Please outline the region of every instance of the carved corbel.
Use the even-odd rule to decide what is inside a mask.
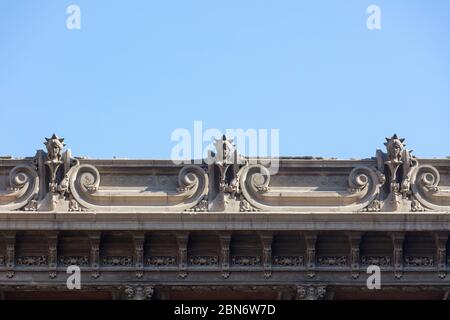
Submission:
[[[151,300],[153,296],[154,292],[154,287],[152,286],[131,285],[129,286],[124,287],[123,292],[124,290],[125,298],[128,300]]]
[[[89,233],[89,236],[91,248],[90,252],[91,258],[91,276],[95,279],[97,279],[100,275],[99,271],[100,269],[100,250],[101,236],[101,232],[91,232],[93,233]]]
[[[263,261],[264,277],[266,278],[270,278],[272,274],[272,251],[273,233],[271,232],[262,232],[259,234],[260,238],[263,252],[262,253]]]
[[[304,235],[306,246],[306,269],[308,277],[312,278],[315,277],[316,257],[316,245],[318,234],[315,232],[308,232],[304,234]]]
[[[350,262],[351,272],[352,278],[356,279],[359,277],[360,267],[360,244],[362,236],[362,232],[350,232],[348,235],[349,242],[350,248]]]
[[[58,232],[47,232],[46,235],[48,243],[48,261],[49,277],[53,279],[54,278],[56,277],[57,273],[57,258],[58,236],[59,236]]]
[[[437,268],[438,276],[443,280],[446,276],[447,252],[446,248],[449,234],[447,233],[449,232],[437,232],[433,234],[435,235],[434,236],[436,247],[436,252]]]
[[[296,289],[296,300],[320,300],[324,298],[326,291],[326,287],[324,286],[297,286]]]
[[[178,276],[183,279],[187,277],[187,250],[189,238],[189,233],[187,232],[177,232],[176,235],[176,239],[178,247],[178,256],[179,268],[179,272]]]
[[[136,276],[137,278],[141,278],[143,277],[144,269],[144,250],[145,236],[145,232],[140,232],[138,233],[133,233],[133,239],[135,255],[135,268]]]
[[[15,258],[16,232],[14,231],[4,232],[4,237],[6,245],[6,262],[5,260],[6,266],[6,274],[7,278],[14,278]]]
[[[220,258],[221,264],[222,277],[225,279],[229,278],[230,274],[229,270],[230,268],[230,246],[231,238],[232,234],[229,232],[222,232],[219,234],[219,238],[221,250],[221,254]]]
[[[391,236],[393,245],[393,249],[394,271],[394,275],[396,279],[400,279],[403,275],[403,268],[404,252],[403,248],[405,236],[404,232],[395,232],[391,234]]]

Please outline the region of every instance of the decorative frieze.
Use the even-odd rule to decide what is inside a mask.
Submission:
[[[432,256],[405,256],[404,261],[405,259],[405,266],[410,267],[429,267],[434,266],[434,261]]]
[[[85,267],[89,266],[89,257],[87,256],[60,256],[59,259],[59,264],[62,266],[67,267],[73,265],[81,267]]]
[[[334,267],[343,267],[347,266],[347,256],[319,256],[317,260],[319,265],[319,266]]]
[[[106,256],[102,257],[102,266],[119,267],[128,267],[132,266],[133,262],[133,258],[130,256]]]
[[[257,266],[261,265],[261,257],[259,256],[233,256],[232,255],[231,260],[232,265],[237,266],[249,266],[247,267]]]
[[[44,255],[40,255],[42,256],[18,256],[17,259],[17,265],[20,266],[25,266],[42,267],[47,266],[48,262],[48,257]]]
[[[373,255],[371,256],[362,256],[361,258],[361,262],[362,266],[366,267],[371,265],[375,265],[380,267],[387,267],[391,266],[391,260],[392,260],[391,256]]]
[[[146,258],[146,265],[153,266],[161,267],[168,266],[173,266],[177,265],[177,258],[174,256],[152,256]]]
[[[273,261],[274,261],[274,265],[278,266],[289,267],[296,267],[303,266],[304,264],[304,257],[302,256],[274,256]]]
[[[218,266],[219,262],[219,257],[217,256],[193,256],[189,257],[189,264],[193,266]]]

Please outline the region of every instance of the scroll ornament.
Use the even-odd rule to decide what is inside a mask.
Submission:
[[[0,176],[0,211],[26,211],[77,212],[90,211],[101,212],[142,213],[185,212],[201,214],[205,212],[299,212],[337,213],[342,212],[416,212],[431,211],[450,212],[450,187],[445,186],[449,180],[448,165],[442,160],[421,160],[421,164],[406,147],[405,140],[394,134],[391,138],[386,138],[386,151],[377,150],[377,158],[352,162],[341,162],[332,160],[304,162],[300,160],[281,160],[282,165],[277,176],[271,176],[269,169],[256,160],[241,156],[232,141],[225,136],[214,141],[215,149],[209,153],[208,161],[200,165],[187,165],[180,167],[168,163],[159,168],[145,163],[145,170],[137,172],[134,163],[122,163],[123,174],[111,170],[112,166],[97,166],[96,162],[72,157],[70,150],[65,150],[64,139],[54,134],[45,140],[46,151],[40,150],[35,157],[2,162],[4,176]]]

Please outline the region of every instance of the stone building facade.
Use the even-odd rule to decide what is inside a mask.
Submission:
[[[242,157],[226,137],[218,141],[208,160],[199,164],[176,165],[172,161],[154,160],[99,160],[74,157],[65,147],[64,140],[55,135],[45,140],[45,150],[39,150],[34,157],[18,159],[7,157],[0,158],[0,299],[60,298],[75,299],[393,299],[447,299],[450,288],[448,269],[450,257],[447,253],[450,224],[450,159],[419,159],[406,149],[404,140],[395,135],[385,140],[385,151],[377,150],[375,157],[359,160],[345,160],[293,157],[279,159],[279,172],[273,176],[259,160]],[[77,265],[81,271],[81,290],[67,289],[67,266]],[[381,269],[381,290],[369,290],[367,268],[374,265]]]

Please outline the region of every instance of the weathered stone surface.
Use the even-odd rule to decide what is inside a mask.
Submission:
[[[320,299],[330,297],[343,288],[364,288],[366,284],[366,268],[370,265],[379,265],[383,273],[383,284],[392,288],[421,288],[426,285],[440,292],[448,290],[447,278],[449,257],[447,251],[450,228],[450,161],[446,159],[417,159],[406,149],[404,140],[395,135],[386,139],[386,152],[378,150],[374,158],[355,160],[281,158],[278,173],[274,175],[256,159],[243,158],[225,136],[215,142],[216,150],[210,153],[209,160],[199,164],[177,165],[167,160],[91,160],[72,157],[70,150],[64,151],[64,139],[54,135],[45,141],[46,151],[40,149],[33,158],[0,160],[0,291],[17,290],[64,290],[67,265],[79,265],[82,271],[82,283],[87,289],[112,291],[116,298],[139,299],[164,298],[164,292],[190,290],[196,286],[203,289],[213,285],[219,288],[257,292],[279,292],[278,298],[297,299]]]

